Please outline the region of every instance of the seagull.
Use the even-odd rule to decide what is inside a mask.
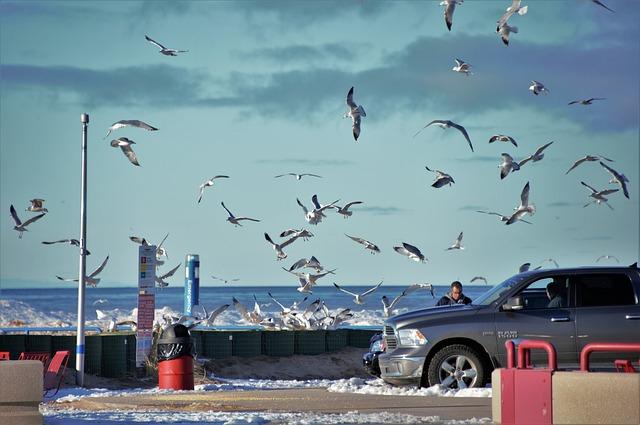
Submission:
[[[608,183],[616,184],[620,185],[623,191],[625,197],[629,199],[629,195],[628,190],[626,183],[629,182],[628,178],[624,174],[617,171],[600,161],[599,164],[604,168],[611,174],[612,178]]]
[[[284,231],[279,235],[281,238],[286,237],[291,235],[295,235],[296,237],[301,238],[306,241],[311,237],[314,237],[314,234],[309,231],[305,229],[288,229]]]
[[[504,224],[509,225],[521,219],[524,215],[528,214],[533,215],[536,210],[535,205],[529,203],[529,195],[530,185],[528,181],[521,192],[521,201],[520,206],[516,207],[514,212]]]
[[[499,34],[501,39],[506,46],[510,45],[509,44],[510,33],[518,33],[519,31],[517,26],[511,26],[507,23],[505,22],[503,23],[498,25],[497,30],[496,28],[496,33]],[[534,92],[534,94],[538,94],[536,93]]]
[[[155,254],[156,258],[156,266],[159,266],[163,264],[163,261],[160,261],[162,257],[168,257],[166,251],[162,246],[169,234],[167,233],[160,243],[157,245]],[[148,246],[152,245],[145,239],[147,238],[143,238],[136,236],[130,236],[129,239],[133,242],[139,244],[143,246]]]
[[[529,271],[531,264],[532,263],[526,262],[528,263],[523,263],[519,268],[519,273],[523,273],[524,272]]]
[[[591,105],[594,100],[605,100],[605,98],[591,98],[587,99],[575,100],[568,103],[568,105],[578,104],[583,105]]]
[[[449,31],[451,31],[453,16],[455,9],[456,5],[461,5],[464,0],[443,0],[440,4],[440,6],[445,6],[444,15],[446,25]]]
[[[600,1],[598,0],[591,0],[593,3],[603,7],[611,12],[615,13],[615,11],[611,9],[604,4]]]
[[[452,245],[448,248],[445,250],[452,250],[456,249],[459,250],[463,250],[465,249],[461,244],[463,236],[463,232],[461,232],[456,239]]]
[[[248,220],[246,221],[260,222],[260,220],[247,217],[235,217],[231,212],[224,204],[224,202],[221,202],[221,204],[225,210],[226,210],[229,215],[227,219],[227,221],[237,226],[242,226],[239,221]]]
[[[386,295],[381,297],[381,299],[383,306],[383,313],[384,317],[390,317],[392,314],[392,312],[397,304],[400,300],[401,298],[405,296],[404,290],[401,294],[396,297],[390,302]]]
[[[603,159],[610,162],[615,162],[611,159],[607,158],[603,156],[595,155],[587,155],[575,161],[573,165],[569,168],[565,174],[567,174],[575,168],[577,167],[583,163],[589,161],[589,162],[598,161]]]
[[[19,218],[15,209],[13,205],[10,205],[10,213],[15,223],[13,230],[16,230],[19,234],[18,238],[21,239],[24,231],[28,231],[26,228],[28,225],[36,221],[45,216],[44,212],[36,216],[34,216],[27,220],[23,223]]]
[[[533,80],[532,79],[530,88],[529,89],[534,95],[538,95],[541,93],[545,94],[545,95],[549,93],[549,90],[540,82]]]
[[[75,239],[61,239],[63,240],[51,241],[43,241],[40,243],[47,245],[49,245],[59,243],[67,243],[74,246],[80,247],[80,243],[79,240]],[[85,249],[85,255],[90,255],[89,251]]]
[[[333,207],[336,209],[337,213],[342,214],[345,219],[351,216],[354,213],[348,209],[353,205],[361,204],[364,202],[360,201],[353,201],[348,203],[343,207],[335,206]]]
[[[277,255],[277,260],[281,260],[286,258],[287,254],[282,251],[282,249],[296,240],[298,238],[295,236],[290,238],[283,242],[279,244],[274,243],[268,234],[265,231],[264,235],[265,239],[271,244]]]
[[[559,264],[558,263],[555,259],[551,258],[547,258],[547,259],[542,260],[540,264],[542,265],[543,264],[546,262],[550,262],[554,264],[557,267],[555,268],[559,268]]]
[[[518,146],[516,142],[512,137],[505,135],[494,135],[489,139],[489,143],[492,143],[496,141],[503,142],[509,142],[513,144],[516,148]]]
[[[145,39],[156,46],[162,50],[158,52],[164,55],[171,56],[177,56],[178,53],[181,53],[188,52],[188,50],[180,50],[170,49],[165,47],[159,43],[155,41],[146,35],[145,34]]]
[[[344,114],[344,118],[352,118],[352,124],[353,136],[356,142],[357,142],[359,136],[361,131],[360,124],[361,126],[361,117],[366,117],[366,113],[362,105],[357,105],[353,99],[354,87],[351,87],[347,94],[346,103],[350,110]]]
[[[109,302],[107,301],[109,300],[103,298],[95,300],[92,304],[94,306],[101,304],[105,304]],[[96,312],[98,311],[97,309]]]
[[[287,271],[292,271],[301,268],[309,268],[313,269],[317,272],[322,272],[324,269],[317,258],[313,256],[309,259],[303,258],[295,262]]]
[[[95,277],[100,274],[106,265],[109,259],[109,254],[107,256],[100,266],[92,273],[89,276],[85,276],[85,284],[88,286],[96,287],[98,283],[99,283],[101,279]],[[69,281],[78,282],[78,279],[64,278],[59,276],[55,276],[60,280],[65,281]]]
[[[378,246],[373,243],[362,238],[351,236],[347,234],[344,235],[356,242],[363,245],[365,249],[371,250],[371,254],[375,254],[380,253],[380,250]]]
[[[520,165],[515,161],[513,159],[510,155],[506,153],[501,154],[502,161],[499,166],[500,170],[500,176],[501,180],[505,178],[511,171],[515,171],[520,170]]]
[[[450,187],[452,183],[455,183],[454,179],[448,174],[443,172],[444,171],[430,169],[428,166],[425,166],[426,170],[432,172],[436,173],[436,178],[434,182],[431,186],[435,188],[439,188],[444,186],[448,184]]]
[[[617,257],[610,255],[602,255],[596,259],[596,262],[598,262],[603,259],[612,259],[616,261],[617,263],[621,263],[620,262]]]
[[[432,298],[435,298],[435,290],[432,284],[426,283],[416,283],[418,284],[413,284],[411,285],[403,291],[406,295],[407,294],[420,290],[424,289],[429,290],[429,291],[432,296]]]
[[[299,272],[291,271],[283,267],[283,270],[295,275],[302,281],[303,280],[310,285],[313,286],[317,284],[317,280],[329,274],[335,274],[336,269],[331,270],[322,272],[317,274],[303,273]]]
[[[501,16],[497,22],[499,26],[500,25],[506,23],[516,12],[521,16],[526,14],[528,10],[528,6],[521,6],[521,0],[513,0],[511,5],[507,8],[505,13]]]
[[[582,181],[581,180],[581,184],[586,187],[592,192],[589,196],[594,199],[594,200],[584,205],[585,208],[593,203],[600,204],[605,203],[610,209],[614,210],[612,206],[608,204],[606,196],[607,196],[616,192],[620,189],[610,189],[598,191],[589,185]]]
[[[422,128],[416,133],[412,136],[415,137],[423,130],[433,124],[440,126],[441,128],[445,130],[449,128],[454,128],[461,132],[467,141],[470,147],[472,152],[474,151],[472,144],[466,129],[462,126],[449,120],[433,120]]]
[[[472,283],[477,280],[481,280],[484,281],[485,285],[487,284],[487,279],[485,277],[481,276],[475,276],[469,281]]]
[[[203,304],[202,306],[202,310],[203,308],[205,318],[204,321],[205,325],[209,326],[213,326],[215,319],[231,305],[227,304],[224,304],[215,309],[210,313],[209,314]]]
[[[235,282],[240,280],[239,278],[227,279],[222,278],[218,277],[212,275],[211,277],[215,280],[219,280],[227,284],[230,282]]]
[[[102,138],[105,139],[109,136],[111,132],[127,126],[135,127],[143,129],[149,131],[156,131],[159,129],[152,126],[142,121],[138,120],[121,120],[111,125],[108,129],[108,133]]]
[[[364,292],[360,294],[357,294],[344,289],[334,282],[333,284],[338,290],[350,295],[354,297],[354,303],[360,305],[364,304],[364,297],[378,289],[382,284],[382,280],[381,282]]]
[[[234,297],[232,298],[235,309],[240,313],[244,320],[248,322],[248,323],[257,324],[263,320],[262,313],[259,305],[254,294],[254,307],[253,311],[249,312],[248,311],[245,305],[240,302]]]
[[[215,179],[224,178],[229,178],[229,176],[225,175],[217,175],[209,179],[204,182],[199,186],[199,191],[200,189],[198,200],[197,199],[198,204],[201,202],[204,192],[205,187],[210,187],[214,185],[214,181]]]
[[[274,176],[274,178],[278,178],[286,176],[295,176],[298,181],[302,179],[302,177],[307,176],[319,178],[322,178],[322,176],[315,174],[307,173],[303,173],[299,174],[291,172],[291,173],[282,174]]]
[[[424,262],[428,260],[420,251],[417,247],[403,242],[401,247],[392,247],[396,252],[402,255],[404,255],[413,260],[417,262]]]
[[[120,147],[125,156],[128,158],[131,163],[137,166],[140,166],[135,153],[130,145],[135,144],[135,142],[125,137],[120,137],[122,138],[115,139],[110,142],[111,147]]]
[[[155,281],[158,285],[160,287],[164,287],[168,286],[168,283],[164,281],[167,279],[173,276],[174,274],[181,265],[181,263],[175,267],[168,272],[160,276],[156,276]]]
[[[521,167],[526,163],[529,161],[537,162],[543,159],[544,157],[543,151],[554,142],[552,141],[550,142],[537,148],[537,149],[533,154],[528,156],[521,160],[518,164]]]
[[[459,73],[463,73],[467,76],[472,75],[470,71],[471,65],[460,59],[455,58],[456,65],[451,70]]]
[[[330,208],[334,208],[335,204],[340,201],[337,200],[327,205],[321,205],[318,200],[316,193],[312,197],[312,202],[314,205],[314,210],[310,211],[301,203],[299,199],[296,199],[298,204],[303,210],[305,214],[305,220],[311,224],[316,225],[325,217],[324,210]]]
[[[498,216],[500,221],[503,222],[505,222],[509,220],[510,216],[506,216],[498,213],[496,212],[485,211],[477,210],[476,212],[490,215],[494,215]],[[520,221],[521,221],[528,224],[533,224],[523,219],[520,219]]]
[[[293,312],[293,308],[291,307],[286,307],[281,303],[269,292],[268,291],[268,295],[281,309],[281,315],[284,316],[285,316]]]
[[[42,206],[45,201],[44,199],[35,198],[35,199],[30,200],[31,204],[26,210],[26,211],[35,212],[48,212],[48,210]]]

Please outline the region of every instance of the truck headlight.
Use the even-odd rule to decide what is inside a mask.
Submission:
[[[425,345],[428,341],[426,337],[417,329],[403,329],[398,331],[398,336],[400,344],[406,346],[414,346]]]

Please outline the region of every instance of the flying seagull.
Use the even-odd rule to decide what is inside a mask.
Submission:
[[[303,258],[295,262],[287,271],[292,271],[301,268],[309,268],[313,269],[317,272],[322,272],[324,268],[319,261],[314,255],[309,259]]]
[[[507,23],[505,22],[503,23],[498,25],[496,32],[500,37],[504,44],[507,46],[509,45],[510,35],[512,33],[518,33],[519,31],[517,26],[511,26]]]
[[[101,279],[95,277],[102,272],[107,263],[109,259],[109,254],[107,256],[100,266],[93,272],[89,276],[85,276],[85,284],[89,286],[96,287],[98,283],[99,283]],[[59,276],[55,276],[60,280],[65,281],[69,281],[78,282],[77,278],[73,279],[69,278],[63,278]]]
[[[363,245],[366,249],[370,250],[372,255],[373,254],[380,253],[380,250],[378,246],[371,242],[361,238],[352,236],[351,236],[347,234],[344,235],[356,242]]]
[[[616,184],[620,185],[623,191],[625,197],[629,199],[629,195],[628,190],[626,183],[629,182],[628,178],[622,173],[617,171],[600,161],[599,164],[604,168],[611,174],[612,178],[609,182],[610,183]]]
[[[351,87],[347,94],[346,101],[349,111],[345,113],[344,118],[352,118],[352,124],[353,136],[356,142],[357,141],[361,131],[361,117],[366,117],[366,113],[362,105],[358,105],[354,102],[353,97],[354,91],[354,87]]]
[[[603,259],[612,259],[616,261],[617,263],[621,263],[620,262],[617,257],[616,257],[612,255],[602,255],[596,259],[596,262],[598,262]]]
[[[424,262],[428,260],[420,251],[417,247],[403,242],[401,246],[392,247],[396,252],[409,258],[417,262]]]
[[[27,220],[23,223],[19,218],[15,209],[13,205],[10,205],[10,213],[15,223],[13,229],[20,233],[19,234],[18,238],[21,239],[24,231],[28,231],[26,228],[28,225],[42,218],[45,214],[44,212],[36,216],[34,216]]]
[[[445,7],[444,12],[444,17],[446,25],[449,31],[451,31],[454,11],[456,6],[462,4],[464,0],[443,0],[439,5]]]
[[[606,196],[607,196],[616,192],[620,189],[610,189],[598,191],[591,186],[582,181],[581,180],[581,184],[586,187],[592,192],[589,196],[594,199],[594,200],[584,205],[585,208],[593,203],[597,204],[601,204],[603,203],[607,205],[611,210],[615,209],[610,205],[608,204]]]
[[[426,170],[432,172],[436,173],[436,180],[432,184],[431,186],[435,188],[439,188],[443,186],[448,184],[450,187],[452,183],[455,183],[454,179],[448,174],[442,171],[438,170],[433,170],[431,169],[427,166],[425,166]]]
[[[537,162],[543,159],[544,157],[543,151],[554,142],[552,141],[550,142],[537,148],[537,149],[533,154],[528,156],[521,160],[518,164],[521,167],[526,163],[530,161]]]
[[[537,96],[541,93],[545,94],[545,95],[549,93],[549,90],[542,83],[532,79],[530,88],[529,89],[533,94]]]
[[[171,49],[167,48],[149,37],[145,34],[145,39],[152,44],[153,44],[162,50],[158,52],[164,55],[171,56],[177,56],[178,53],[181,53],[188,52],[188,50],[179,50]]]
[[[465,248],[461,245],[463,236],[463,232],[461,232],[456,239],[452,245],[445,250],[464,250]]]
[[[510,216],[506,216],[498,213],[497,212],[485,211],[477,210],[476,212],[485,214],[498,216],[500,221],[503,222],[505,222],[509,220]],[[528,224],[533,224],[523,219],[518,220]]]
[[[610,11],[615,13],[615,11],[611,9],[601,2],[602,1],[596,0],[590,0],[595,4],[601,6],[606,9]]]
[[[164,287],[168,286],[168,283],[164,280],[173,276],[178,269],[181,265],[181,263],[166,273],[160,276],[156,276],[155,280],[156,284],[160,287]]]
[[[435,290],[432,284],[428,283],[417,283],[411,285],[403,291],[406,295],[415,291],[424,289],[429,290],[429,291],[433,298],[435,298]]]
[[[215,280],[219,280],[227,284],[230,282],[235,282],[240,280],[239,278],[227,279],[222,278],[218,277],[212,275],[211,277]]]
[[[310,239],[308,238],[314,237],[314,234],[309,231],[305,229],[288,229],[282,232],[279,235],[281,238],[289,236],[294,235],[298,238],[301,238],[306,241]]]
[[[215,319],[231,305],[227,304],[224,304],[215,309],[210,313],[209,314],[206,309],[203,304],[202,308],[204,312],[204,324],[208,326],[213,326]]]
[[[459,73],[463,73],[467,76],[472,75],[470,71],[471,65],[468,63],[460,59],[455,58],[456,65],[451,70]]]
[[[149,131],[156,131],[159,129],[152,126],[142,121],[138,120],[121,120],[111,125],[108,129],[108,133],[102,138],[105,139],[109,136],[111,132],[119,129],[125,127],[129,126],[143,129]]]
[[[595,161],[604,160],[611,162],[615,162],[613,160],[602,156],[596,155],[587,155],[575,161],[573,165],[567,170],[565,174],[567,174],[575,168],[585,162],[591,162]]]
[[[216,179],[223,178],[229,178],[229,176],[225,175],[217,175],[202,183],[199,187],[200,193],[199,191],[199,196],[197,202],[200,203],[202,199],[204,192],[205,187],[210,187],[214,185]]]
[[[529,197],[530,185],[528,181],[521,192],[521,202],[519,206],[515,208],[515,211],[504,224],[508,225],[512,224],[521,219],[525,214],[533,215],[536,210],[535,205],[529,203]]]
[[[40,243],[47,245],[55,244],[60,243],[67,243],[74,246],[80,247],[80,243],[79,240],[75,239],[61,239],[63,240],[49,241],[43,241]],[[85,255],[90,255],[89,251],[85,249]]]
[[[462,133],[468,143],[470,147],[472,152],[474,151],[470,138],[465,128],[462,126],[449,120],[433,120],[417,132],[412,136],[415,137],[423,130],[433,124],[440,126],[441,128],[445,130],[449,128],[454,128]]]
[[[594,100],[605,100],[605,98],[591,98],[587,99],[575,100],[568,103],[568,105],[578,104],[583,105],[591,105]]]
[[[305,214],[305,220],[310,224],[316,225],[321,222],[323,217],[327,217],[326,216],[323,211],[329,208],[334,208],[335,204],[340,201],[337,200],[327,205],[320,204],[317,198],[317,194],[312,195],[312,202],[314,206],[314,209],[310,211],[303,205],[299,199],[296,199],[298,204],[303,210]]]
[[[288,245],[294,242],[297,238],[297,236],[294,236],[279,244],[274,243],[268,234],[265,231],[264,236],[264,237],[272,246],[272,247],[276,252],[277,256],[277,260],[281,260],[287,257],[287,255],[282,249]]]
[[[300,174],[291,172],[291,173],[282,174],[274,176],[274,178],[278,178],[286,176],[295,176],[298,181],[302,179],[302,177],[307,176],[319,178],[322,178],[322,176],[316,174],[308,173],[302,173]]]
[[[496,141],[503,142],[509,142],[513,144],[516,148],[518,146],[516,142],[512,137],[505,135],[494,135],[489,139],[489,143],[492,143]]]
[[[122,138],[115,139],[110,142],[110,145],[115,148],[120,147],[125,156],[126,156],[133,165],[140,166],[136,155],[131,146],[133,144],[135,144],[135,142],[125,137],[120,137]]]
[[[354,213],[348,209],[353,205],[361,204],[364,202],[360,201],[353,201],[348,203],[343,207],[340,207],[336,205],[333,207],[335,208],[337,213],[341,214],[345,219],[351,216]]]
[[[507,8],[505,13],[501,16],[497,22],[499,26],[500,25],[505,23],[516,13],[521,16],[525,15],[528,10],[528,6],[521,6],[521,0],[512,0],[512,5]]]
[[[499,166],[500,170],[500,180],[504,179],[511,171],[516,171],[520,169],[520,165],[515,161],[513,159],[510,155],[506,153],[502,153],[501,156],[502,161]]]
[[[472,284],[475,281],[480,280],[484,281],[485,285],[487,284],[487,279],[485,277],[481,276],[474,276],[470,281]]]
[[[252,218],[246,217],[235,217],[231,212],[224,204],[224,202],[220,202],[223,207],[227,212],[229,216],[227,219],[227,221],[237,226],[243,226],[239,222],[245,220],[247,221],[260,222],[260,220]]]
[[[36,198],[29,201],[31,204],[27,209],[26,207],[26,211],[35,212],[48,212],[48,210],[42,206],[45,201],[46,200],[42,199]]]
[[[354,297],[354,303],[360,305],[364,304],[364,297],[372,293],[376,290],[381,286],[383,282],[378,283],[377,285],[360,294],[357,294],[344,289],[340,286],[334,282],[333,285],[340,291],[350,295]]]

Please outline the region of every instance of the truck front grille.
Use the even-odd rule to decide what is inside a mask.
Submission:
[[[394,350],[397,346],[397,339],[396,339],[393,327],[389,326],[385,326],[384,329],[384,335],[387,348],[387,350]]]

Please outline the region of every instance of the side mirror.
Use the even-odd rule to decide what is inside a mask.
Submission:
[[[501,306],[504,311],[507,311],[522,310],[524,306],[523,298],[520,294],[516,296],[508,298],[507,302]]]

